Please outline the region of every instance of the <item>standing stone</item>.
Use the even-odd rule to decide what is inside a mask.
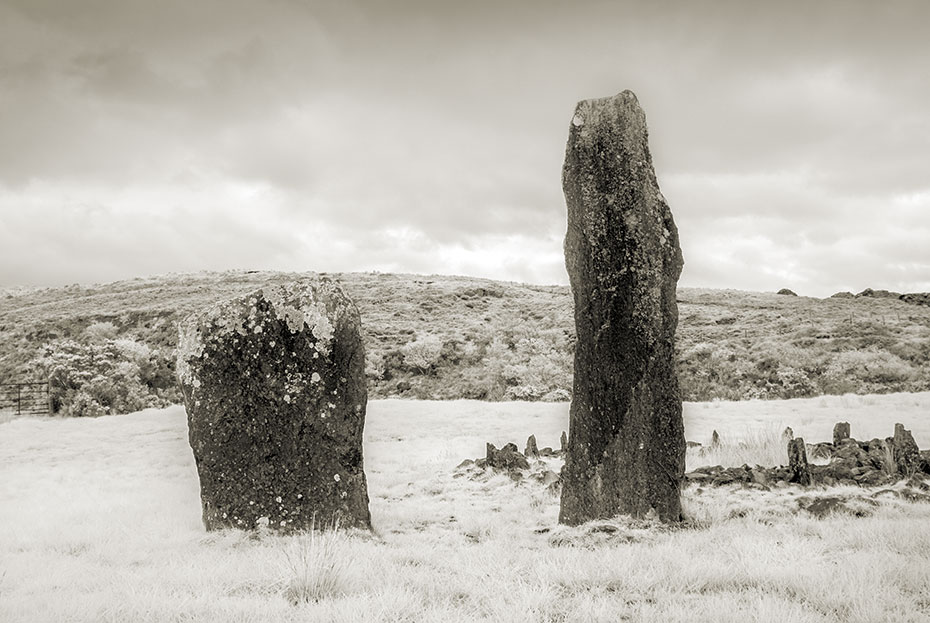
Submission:
[[[564,453],[567,452],[568,444],[568,437],[566,431],[562,431],[560,438],[560,452]]]
[[[713,430],[710,444],[712,448],[718,448],[721,444],[720,438],[718,432],[715,430]]]
[[[794,438],[793,430],[789,426],[784,429],[782,433],[782,440],[785,442],[789,441]]]
[[[839,446],[842,441],[850,438],[850,424],[847,422],[839,422],[835,424],[833,431],[833,442],[834,446]]]
[[[653,513],[666,522],[681,519],[680,487],[683,476],[686,446],[683,431],[681,394],[674,366],[674,341],[678,317],[675,287],[683,265],[675,222],[657,183],[649,150],[645,116],[633,92],[625,91],[615,96],[578,103],[571,124],[562,177],[568,212],[568,226],[565,241],[566,263],[574,298],[576,342],[568,450],[563,475],[560,522],[572,525],[621,513],[642,517]]]
[[[367,488],[362,456],[362,438],[367,400],[359,311],[336,282],[323,278],[285,286],[270,286],[184,319],[179,330],[177,373],[188,415],[189,437],[200,479],[203,521],[208,530],[236,527],[248,529],[263,526],[283,532],[330,525],[335,519],[343,526],[370,528]]]
[[[527,440],[524,455],[527,458],[539,458],[539,453],[536,440],[535,435],[530,435]]]
[[[898,473],[904,476],[910,476],[919,470],[921,463],[921,457],[919,449],[910,431],[904,428],[903,424],[896,423],[894,429],[894,436],[891,441],[892,445],[894,459]]]
[[[805,444],[803,438],[798,437],[791,440],[788,443],[789,471],[790,471],[789,482],[797,483],[808,487],[811,483],[811,475],[809,465],[807,460]]]

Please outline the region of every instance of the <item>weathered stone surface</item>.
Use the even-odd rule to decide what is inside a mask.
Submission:
[[[904,428],[903,424],[896,423],[894,429],[894,436],[892,440],[892,444],[894,455],[894,460],[897,466],[898,473],[905,476],[910,476],[919,471],[921,464],[921,458],[919,449],[910,431]]]
[[[344,526],[370,527],[366,478],[363,470],[362,439],[367,400],[359,311],[336,282],[323,278],[285,286],[270,286],[186,318],[179,327],[177,373],[188,415],[189,437],[200,479],[204,525],[210,530],[232,527],[249,529],[261,526],[286,531],[326,525],[336,519]]]
[[[838,447],[843,440],[850,438],[850,424],[847,422],[839,422],[835,424],[833,431],[833,444]]]
[[[788,442],[789,469],[791,473],[789,481],[797,483],[803,486],[807,486],[811,484],[811,475],[807,460],[805,446],[803,438],[798,437]]]
[[[535,435],[530,435],[527,440],[526,447],[524,453],[526,458],[539,458],[539,453],[536,440]]]
[[[511,443],[507,443],[499,451],[492,443],[486,443],[486,463],[488,467],[509,471],[523,469],[529,469],[529,464],[525,457],[519,453],[515,444]]]
[[[563,187],[568,210],[568,226],[565,242],[566,262],[574,299],[576,334],[573,395],[570,416],[570,435],[563,476],[560,522],[572,525],[621,513],[642,517],[653,511],[664,521],[677,521],[681,518],[680,490],[685,458],[681,397],[674,365],[674,339],[678,321],[676,286],[683,264],[676,227],[667,204],[658,187],[650,155],[645,117],[633,92],[626,91],[613,97],[579,102],[572,120],[563,169]]]

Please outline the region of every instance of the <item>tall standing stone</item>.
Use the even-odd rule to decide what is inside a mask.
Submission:
[[[613,97],[579,102],[571,123],[562,180],[568,211],[568,226],[565,242],[566,263],[573,293],[577,336],[568,448],[563,474],[560,522],[572,525],[621,513],[644,517],[653,509],[663,521],[677,521],[681,518],[680,487],[683,475],[686,445],[683,432],[681,395],[674,365],[674,341],[678,317],[675,287],[683,265],[676,225],[658,186],[651,161],[645,117],[633,92],[625,91]]]
[[[249,529],[261,526],[287,531],[325,526],[337,519],[341,526],[370,527],[367,488],[362,456],[362,438],[367,400],[359,311],[336,282],[323,278],[285,286],[270,286],[186,318],[179,327],[177,373],[188,415],[189,437],[200,479],[203,521],[208,530],[235,527]]]

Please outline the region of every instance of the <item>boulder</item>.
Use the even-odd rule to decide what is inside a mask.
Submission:
[[[189,436],[200,481],[203,519],[206,529],[267,527],[281,532],[331,525],[336,520],[341,526],[370,528],[366,478],[363,469],[362,438],[367,402],[364,356],[358,309],[338,284],[326,277],[283,286],[269,286],[189,316],[180,324],[176,370],[188,416]]]
[[[633,92],[625,91],[616,96],[579,102],[571,121],[562,178],[568,213],[568,225],[564,248],[574,303],[576,334],[573,395],[570,412],[570,435],[563,476],[559,522],[571,525],[627,513],[639,518],[655,512],[664,522],[681,520],[680,490],[685,458],[681,395],[675,368],[674,345],[678,318],[676,287],[683,263],[677,229],[668,206],[659,189],[651,160],[645,116]]]
[[[793,291],[787,288],[783,288],[777,292],[778,295],[782,295],[793,296],[797,297],[798,295]]]

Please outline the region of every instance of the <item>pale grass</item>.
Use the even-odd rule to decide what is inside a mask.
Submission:
[[[720,444],[689,448],[686,457],[686,465],[689,470],[706,465],[721,465],[725,467],[738,467],[744,465],[758,465],[769,467],[787,464],[787,440],[783,435],[783,431],[772,425],[764,425],[753,429],[748,429],[736,436],[730,436],[725,432],[720,435]]]
[[[366,430],[366,464],[375,534],[319,533],[288,536],[202,530],[198,489],[182,408],[81,421],[20,419],[0,425],[0,621],[144,622],[467,621],[720,621],[724,622],[925,621],[930,617],[930,505],[907,503],[884,495],[870,517],[835,516],[820,521],[796,509],[798,496],[862,494],[850,486],[812,493],[789,488],[760,491],[732,487],[684,490],[683,502],[689,521],[684,530],[617,520],[573,528],[557,525],[558,499],[533,482],[514,483],[499,474],[472,479],[453,469],[460,460],[483,455],[485,441],[521,443],[534,432],[542,445],[558,445],[558,434],[566,427],[567,405],[373,401]],[[686,404],[686,427],[716,428],[724,439],[745,437],[759,405],[726,403],[712,408]],[[883,409],[883,431],[899,420],[916,432],[925,431],[930,395],[875,398],[876,405],[856,404],[851,409]],[[809,402],[764,405],[771,417],[758,423],[779,432],[801,412],[814,414],[810,430],[827,430],[839,411],[835,404],[808,410]]]

